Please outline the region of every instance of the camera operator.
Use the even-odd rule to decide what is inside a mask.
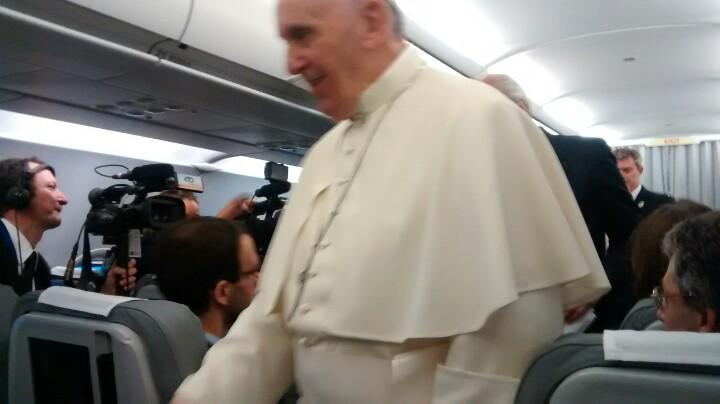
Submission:
[[[250,197],[241,195],[233,199],[217,213],[216,217],[227,220],[234,220],[240,218],[244,218],[253,212],[255,204]]]
[[[210,346],[224,336],[237,317],[250,303],[254,296],[259,270],[259,260],[254,242],[243,225],[222,219],[209,217],[202,217],[185,220],[174,224],[160,232],[157,240],[153,263],[156,273],[157,285],[168,300],[187,305],[200,319]]]
[[[35,250],[45,231],[58,227],[61,223],[61,211],[68,201],[65,195],[60,191],[53,168],[35,157],[7,159],[0,161],[0,214],[3,220],[0,229],[0,283],[12,286],[18,295],[34,290],[45,289],[50,285],[50,270],[46,260]],[[101,289],[104,293],[116,294],[121,290],[126,290],[134,286],[136,271],[133,264],[126,270],[113,265]]]
[[[174,197],[179,199],[183,202],[185,209],[185,219],[195,218],[200,216],[199,207],[199,203],[194,193],[189,191],[182,190],[176,189],[171,190],[167,190],[159,194],[162,196]]]

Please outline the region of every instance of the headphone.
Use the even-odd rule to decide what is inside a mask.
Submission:
[[[18,179],[17,184],[9,188],[4,195],[3,203],[7,208],[19,211],[25,209],[30,205],[31,197],[31,181],[35,174],[39,172],[47,169],[54,173],[53,167],[43,164],[41,164],[32,170],[28,170],[28,159],[23,159],[18,162],[22,165],[22,172]]]

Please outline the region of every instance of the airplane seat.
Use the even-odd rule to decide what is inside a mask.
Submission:
[[[0,285],[0,402],[6,402],[8,397],[8,360],[9,342],[13,318],[13,314],[18,298],[13,289],[7,285]]]
[[[162,292],[157,284],[156,278],[156,274],[146,274],[138,280],[135,290],[135,296],[139,298],[154,300],[167,300],[166,296]]]
[[[623,320],[620,326],[620,330],[636,330],[638,331],[647,329],[649,326],[658,321],[656,313],[657,309],[655,302],[652,298],[645,298],[638,301],[628,313]]]
[[[532,363],[521,381],[514,404],[607,404],[620,402],[678,404],[685,403],[704,404],[717,403],[720,396],[720,353],[716,348],[720,343],[720,334],[683,333],[656,331],[605,331],[605,334],[574,334],[562,336]]]
[[[144,300],[126,297],[110,296],[63,287],[52,287],[40,293],[31,293],[17,313],[10,340],[9,402],[36,403],[70,403],[93,402],[97,404],[122,403],[155,404],[168,402],[184,378],[198,369],[207,349],[207,344],[198,318],[185,306],[162,300]]]

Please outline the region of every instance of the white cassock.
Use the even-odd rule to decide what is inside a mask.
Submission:
[[[488,85],[429,69],[409,46],[361,97],[351,118],[339,123],[308,152],[301,178],[280,223],[266,261],[255,301],[238,319],[227,336],[209,351],[201,369],[183,383],[178,394],[193,403],[274,403],[294,380],[305,403],[379,404],[390,403],[512,403],[520,378],[532,359],[560,335],[563,325],[562,308],[595,300],[610,288],[564,173],[546,139],[525,113]]]

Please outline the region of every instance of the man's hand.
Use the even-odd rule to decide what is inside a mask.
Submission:
[[[587,304],[567,309],[564,314],[566,324],[571,324],[577,321],[589,311],[595,304]]]
[[[253,211],[254,203],[250,197],[245,196],[241,196],[235,198],[229,202],[226,206],[221,209],[216,216],[219,218],[227,220],[232,220],[249,214]]]
[[[117,295],[121,292],[127,292],[135,287],[137,270],[136,267],[136,260],[130,259],[127,270],[119,266],[115,265],[108,271],[105,280],[101,289],[102,293],[110,295]]]

